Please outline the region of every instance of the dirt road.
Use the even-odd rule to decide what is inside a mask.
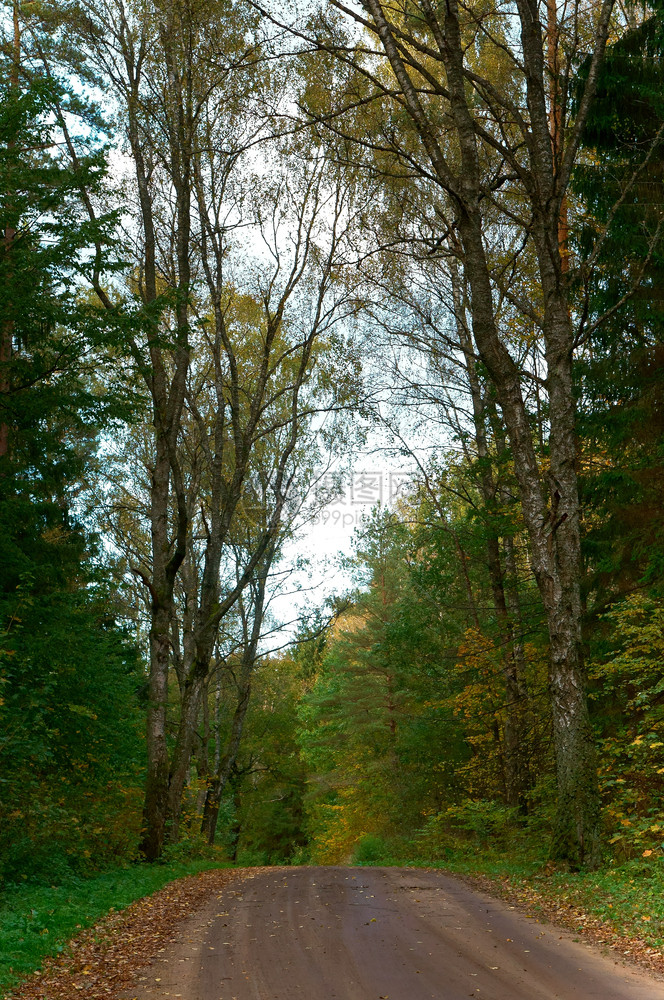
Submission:
[[[465,884],[441,873],[416,869],[314,867],[266,870],[229,888],[181,926],[177,942],[158,955],[127,997],[199,1000],[468,1000],[664,1000],[664,984],[574,941],[569,933],[527,918],[502,902],[468,888]]]

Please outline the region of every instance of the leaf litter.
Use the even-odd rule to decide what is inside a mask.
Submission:
[[[7,1000],[74,1000],[79,996],[91,1000],[115,1000],[132,988],[139,970],[150,966],[161,949],[175,941],[179,924],[194,913],[214,894],[219,894],[236,882],[252,878],[259,868],[227,868],[209,870],[173,881],[154,894],[138,900],[120,911],[112,911],[93,926],[76,935],[61,954],[44,959],[41,969],[31,975],[7,995]]]

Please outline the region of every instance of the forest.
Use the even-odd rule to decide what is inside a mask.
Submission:
[[[438,866],[509,853],[570,873],[634,864],[655,871],[664,857],[664,11],[659,1],[319,0],[283,5],[239,0],[2,0],[0,133],[0,881],[3,892],[195,858],[247,865],[411,862]],[[406,486],[363,506],[349,545],[333,564],[323,563],[325,523],[348,506],[348,483],[368,469],[411,470]]]

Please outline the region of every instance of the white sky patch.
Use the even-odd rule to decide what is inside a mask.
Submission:
[[[343,558],[352,555],[357,532],[361,531],[372,510],[377,507],[391,508],[414,488],[417,469],[411,458],[390,458],[370,448],[358,453],[351,469],[338,479],[334,470],[324,476],[318,486],[319,495],[328,491],[332,499],[315,513],[285,548],[283,563],[306,560],[306,567],[294,573],[287,594],[275,594],[270,606],[274,617],[284,625],[284,636],[294,636],[299,623],[314,606],[321,606],[329,596],[342,594],[354,586],[351,574],[343,564]]]

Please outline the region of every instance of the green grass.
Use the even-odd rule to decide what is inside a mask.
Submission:
[[[479,849],[469,844],[467,848],[461,847],[446,851],[444,858],[433,863],[433,867],[439,867],[451,872],[463,875],[483,875],[489,878],[502,879],[506,877],[516,882],[528,882],[543,870],[547,855],[538,847],[530,850],[523,848],[514,856],[510,856],[503,845],[497,852],[486,847]]]
[[[664,945],[664,859],[659,859],[646,863],[639,859],[619,866],[608,866],[593,872],[574,873],[555,872],[550,875],[536,874],[528,880],[531,886],[544,895],[571,903],[586,913],[605,919],[618,933],[641,938],[648,946],[661,949]]]
[[[44,958],[63,951],[68,941],[82,929],[90,926],[113,909],[120,910],[139,898],[156,892],[174,879],[220,866],[218,861],[197,859],[163,864],[137,864],[88,878],[70,878],[58,885],[50,886],[26,884],[7,888],[0,897],[0,997],[4,995],[23,978],[39,968]]]

